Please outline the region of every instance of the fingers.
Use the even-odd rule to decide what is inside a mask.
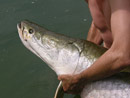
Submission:
[[[82,91],[83,87],[82,82],[81,84],[77,76],[75,75],[76,76],[68,75],[60,75],[59,77],[58,75],[58,80],[60,80],[64,83],[62,83],[64,91],[66,92],[64,93],[74,94],[78,94]]]
[[[68,90],[70,86],[69,79],[70,79],[69,75],[60,75],[59,77],[58,75],[58,80],[62,81],[63,88],[65,92],[68,91]]]
[[[72,83],[71,81],[72,77],[69,75],[62,75],[57,78],[62,81],[63,89],[65,92],[66,93],[70,93],[69,89],[70,91],[71,89],[70,90]]]

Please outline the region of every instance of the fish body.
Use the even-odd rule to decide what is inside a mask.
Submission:
[[[49,65],[49,67],[55,71],[57,75],[68,74],[76,74],[80,73],[92,65],[107,49],[106,49],[91,42],[81,39],[74,38],[60,34],[52,32],[34,23],[27,21],[22,21],[21,23],[17,25],[18,30],[19,34],[21,40],[25,46],[27,48],[31,51],[36,55],[42,59],[45,63]],[[86,85],[81,94],[81,98],[126,98],[130,98],[130,77],[128,72],[127,75],[123,73],[121,73],[117,75],[112,77],[101,80],[100,81],[92,82]],[[62,98],[63,94],[62,83],[60,83],[56,93],[55,98]],[[123,94],[120,93],[123,92]]]

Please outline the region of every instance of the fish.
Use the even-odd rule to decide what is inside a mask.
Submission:
[[[27,20],[24,20],[17,24],[18,33],[21,40],[25,47],[35,54],[36,55],[46,63],[57,75],[57,76],[65,74],[78,74],[80,73],[89,67],[102,55],[107,51],[107,49],[103,47],[86,40],[77,38],[73,38],[69,36],[63,35],[65,34],[56,33],[45,28],[37,24]],[[80,95],[81,98],[130,98],[130,70],[126,69],[125,71],[122,71],[110,77],[96,81],[91,82],[85,85]],[[64,97],[64,93],[62,85],[62,81],[60,81],[59,85],[57,88],[54,98],[62,98]]]

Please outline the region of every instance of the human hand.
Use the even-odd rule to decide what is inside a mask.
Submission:
[[[85,79],[82,79],[80,75],[81,74],[76,74],[78,75],[64,75],[58,76],[58,79],[62,81],[63,82],[62,85],[63,83],[63,88],[66,93],[75,94],[79,94],[83,89],[85,85]]]
[[[101,33],[102,33],[95,25],[93,21],[92,23],[87,36],[87,40],[92,42],[98,45],[101,45],[103,42],[103,38],[102,40]]]

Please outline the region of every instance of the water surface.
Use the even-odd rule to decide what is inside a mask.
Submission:
[[[56,88],[59,82],[55,73],[41,60],[36,56],[26,49],[22,44],[18,36],[16,25],[16,24],[22,20],[27,19],[31,21],[35,22],[43,26],[52,31],[65,34],[74,37],[81,38],[85,39],[87,35],[88,29],[90,25],[91,21],[90,14],[87,5],[84,0],[0,0],[0,98],[53,98]],[[65,98],[72,98],[72,96],[66,94]]]

